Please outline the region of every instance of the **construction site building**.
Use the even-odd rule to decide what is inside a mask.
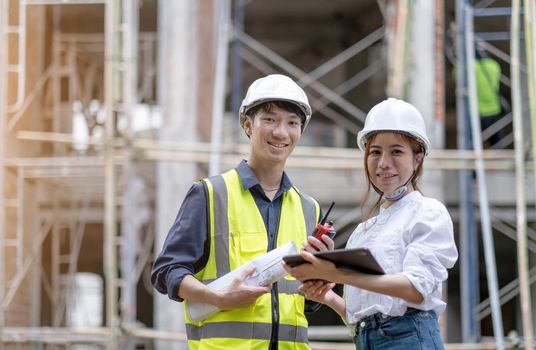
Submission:
[[[0,0],[0,349],[187,349],[182,306],[155,292],[150,281],[151,266],[193,181],[234,168],[249,152],[248,140],[238,125],[238,109],[249,83],[266,74],[279,73],[292,77],[307,92],[314,114],[288,164],[288,173],[298,187],[318,200],[323,208],[336,201],[331,217],[337,230],[336,245],[340,249],[361,219],[362,200],[367,189],[362,153],[357,149],[356,134],[363,126],[367,110],[386,97],[399,97],[412,103],[423,113],[433,149],[425,164],[422,192],[444,202],[453,219],[460,257],[443,289],[448,310],[439,318],[446,349],[480,349],[533,348],[536,233],[534,142],[536,138],[536,3],[528,0],[87,0]],[[502,101],[498,121],[481,131],[475,65],[480,54],[497,61],[501,72],[497,97]],[[355,349],[352,339],[341,319],[326,307],[309,316],[309,336],[311,349]]]

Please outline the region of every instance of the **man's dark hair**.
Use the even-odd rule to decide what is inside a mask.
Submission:
[[[300,117],[302,124],[302,131],[306,121],[306,117],[303,111],[299,106],[294,103],[287,101],[275,100],[277,101],[269,101],[262,103],[247,110],[246,115],[253,120],[255,116],[258,112],[271,112],[274,105],[277,107],[282,109],[290,113],[294,113]]]

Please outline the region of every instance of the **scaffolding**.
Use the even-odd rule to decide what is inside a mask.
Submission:
[[[133,108],[142,100],[155,100],[152,94],[156,74],[155,61],[156,35],[140,32],[136,2],[116,0],[0,0],[0,52],[9,53],[10,40],[18,41],[16,62],[9,61],[8,54],[0,55],[0,158],[3,162],[0,171],[0,344],[39,342],[60,348],[78,344],[93,344],[111,349],[132,347],[135,341],[149,348],[153,339],[185,343],[185,335],[139,327],[136,323],[136,286],[150,257],[155,233],[148,228],[151,218],[141,216],[139,222],[128,230],[118,207],[126,209],[133,199],[120,192],[122,188],[134,189],[137,185],[136,167],[139,163],[162,161],[186,161],[210,166],[209,173],[217,173],[220,166],[232,166],[247,155],[248,149],[245,145],[224,143],[221,139],[221,123],[214,125],[210,142],[167,142],[136,136],[132,129]],[[245,32],[240,23],[243,19],[240,14],[247,2],[235,1],[234,24],[230,23],[230,2],[220,2],[218,62],[223,65],[216,69],[217,84],[213,101],[213,119],[221,122],[224,108],[227,46],[231,45],[234,87],[242,80],[241,60],[263,74],[282,72],[294,77],[312,98],[312,107],[344,130],[354,133],[364,121],[365,113],[346,98],[346,94],[379,72],[384,66],[381,60],[375,60],[350,78],[331,88],[320,81],[324,76],[352,58],[385,39],[386,29],[382,26],[308,73]],[[485,189],[485,170],[517,171],[522,180],[524,172],[515,160],[523,157],[523,142],[514,149],[472,150],[462,125],[473,131],[473,139],[481,146],[473,105],[473,124],[470,129],[464,116],[468,114],[470,93],[462,96],[458,106],[460,141],[459,150],[435,150],[426,165],[428,169],[460,171],[460,216],[467,240],[474,231],[471,173],[476,170],[479,189]],[[93,223],[104,223],[103,268],[105,280],[106,327],[86,329],[66,328],[65,312],[87,226]],[[471,302],[462,315],[464,339],[473,344],[448,344],[448,349],[472,349],[503,348],[512,345],[503,339],[500,306],[519,293],[526,293],[528,283],[536,280],[536,272],[519,262],[520,271],[527,274],[501,288],[492,282],[490,298],[477,303],[469,288],[461,291]],[[27,8],[37,6],[53,6],[55,27],[52,36],[52,62],[31,88],[27,87],[25,52]],[[362,171],[362,156],[353,150],[328,147],[298,147],[288,162],[289,167],[299,169],[335,169],[355,172]],[[38,327],[39,321],[36,317],[40,303],[33,304],[27,311],[32,327],[8,327],[6,316],[21,287],[36,280],[43,285],[53,311],[51,327]],[[105,14],[104,34],[64,34],[59,29],[58,6],[74,6],[83,4],[98,5]],[[101,136],[82,140],[70,133],[71,125],[65,121],[76,99],[89,104],[101,82],[104,89],[97,92],[104,101],[104,107],[94,111],[105,115]],[[9,157],[5,148],[9,134],[15,132],[18,140],[41,142],[51,150],[47,156]],[[29,108],[41,96],[47,102],[42,114],[50,120],[50,131],[17,130]],[[494,317],[495,344],[480,343],[475,323],[491,313]],[[38,215],[29,219],[25,210],[31,201],[28,192],[33,191],[52,198],[48,206],[33,208]],[[321,327],[310,332],[313,349],[352,349],[354,345],[313,342],[323,337]],[[484,196],[479,201],[481,222],[489,224],[483,231],[491,238],[491,216],[497,215]],[[471,38],[472,32],[461,32],[460,45],[469,53],[475,40],[492,52],[499,50],[481,37]],[[50,241],[51,269],[50,280],[45,271],[33,271],[42,258],[44,241]],[[468,1],[459,1],[465,28],[471,28],[472,8]],[[509,223],[515,220],[503,216],[494,228],[515,237],[516,231]],[[393,67],[398,73],[392,88],[400,92],[404,67]],[[475,277],[475,265],[462,268],[468,286]],[[476,242],[464,241],[462,247],[468,260]],[[490,260],[486,266],[495,268],[493,244],[485,248]],[[16,81],[17,88],[14,99],[7,91],[9,81]],[[11,23],[10,8],[17,4],[17,23]],[[358,219],[358,213],[348,213],[344,220],[350,224]],[[517,119],[507,115],[495,128]],[[232,88],[232,100],[237,101],[241,88]],[[521,253],[525,248],[522,234],[518,239]],[[72,147],[81,144],[81,153],[73,154]],[[463,56],[460,67],[470,62],[470,56]],[[85,55],[87,65],[82,67],[77,60]],[[525,334],[531,334],[526,327],[531,321],[523,319]],[[517,235],[520,225],[526,226],[526,218],[517,222]],[[535,252],[536,245],[527,242],[528,249]],[[67,84],[68,97],[64,96],[62,84]],[[102,68],[103,81],[97,79]],[[487,276],[493,281],[494,270]],[[526,167],[535,165],[529,160]]]

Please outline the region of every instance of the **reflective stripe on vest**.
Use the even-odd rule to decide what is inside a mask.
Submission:
[[[278,292],[280,293],[293,294],[298,293],[298,288],[301,284],[302,283],[296,280],[291,280],[283,279],[277,282],[278,286]]]
[[[318,209],[317,204],[312,198],[305,194],[299,192],[302,204],[305,219],[306,227],[306,231],[307,235],[311,235],[316,227],[317,222],[316,218],[317,218]]]
[[[222,233],[221,234],[214,236],[215,256],[217,277],[218,278],[230,272],[229,252],[229,225],[227,215],[214,215],[214,232]],[[213,213],[228,213],[228,201],[227,188],[224,180],[222,176],[216,176],[210,179],[213,187],[214,209]]]
[[[186,325],[189,340],[196,340],[212,338],[229,338],[248,339],[271,340],[272,325],[269,323],[257,323],[231,322],[218,322],[208,323],[201,327],[190,324]],[[279,341],[300,342],[307,343],[307,329],[304,327],[296,327],[289,325],[279,325]]]

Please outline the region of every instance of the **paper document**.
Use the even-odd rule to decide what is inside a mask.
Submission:
[[[245,281],[246,284],[252,286],[267,286],[284,277],[287,273],[281,263],[283,256],[291,254],[297,254],[297,248],[294,242],[289,242],[284,245],[258,257],[206,285],[216,291],[220,291],[228,287],[233,280],[243,271],[252,265],[256,269]],[[221,310],[214,305],[192,302],[187,302],[187,311],[189,316],[194,322],[199,322]]]

